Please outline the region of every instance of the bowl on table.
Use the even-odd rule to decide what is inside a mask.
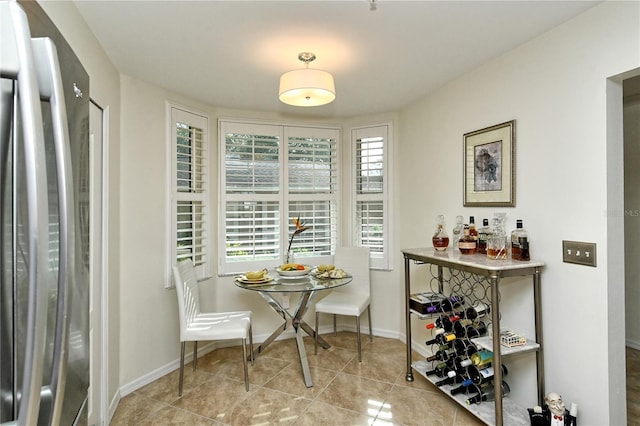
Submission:
[[[282,277],[301,277],[305,276],[309,274],[313,268],[307,265],[295,264],[295,267],[293,266],[294,264],[288,264],[279,266],[274,270]]]

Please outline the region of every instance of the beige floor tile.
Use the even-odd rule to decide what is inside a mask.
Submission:
[[[136,425],[141,426],[177,425],[194,426],[212,426],[216,423],[212,420],[172,406],[168,406],[158,411],[141,422]]]
[[[359,362],[357,356],[352,359],[345,367],[343,372],[359,376],[370,379],[382,381],[389,383],[394,383],[401,372],[406,372],[406,363],[404,357],[400,356],[396,353],[372,352],[368,352],[363,355],[362,362]]]
[[[153,414],[168,406],[167,404],[145,397],[134,392],[121,399],[115,414],[111,421],[110,425],[115,426],[121,426],[136,425]]]
[[[383,406],[377,419],[389,421],[397,425],[453,425],[456,409],[449,399],[439,393],[433,392],[401,386],[394,386],[385,398]]]
[[[339,408],[316,400],[311,403],[296,424],[302,426],[334,426],[339,425],[362,426],[369,426],[374,423],[374,418],[351,411]]]
[[[183,397],[173,403],[174,406],[214,420],[226,422],[230,415],[235,405],[239,404],[256,392],[258,388],[250,389],[250,392],[246,392],[243,382],[234,380],[221,376],[217,376],[215,380],[206,382],[199,386],[194,388],[187,393],[183,393]]]
[[[301,397],[291,395],[268,389],[259,388],[243,401],[235,405],[228,418],[223,421],[233,425],[254,425],[277,424],[296,424],[304,413],[311,400]]]
[[[338,372],[314,367],[310,367],[311,376],[313,383],[312,387],[307,388],[304,382],[301,368],[299,363],[291,363],[273,378],[263,385],[265,388],[272,389],[298,396],[301,396],[309,399],[313,399],[319,395],[336,376]]]
[[[317,400],[345,409],[369,416],[374,417],[379,410],[384,399],[392,386],[391,384],[352,375],[343,373],[339,373],[336,377],[317,398]]]
[[[179,368],[172,372],[136,391],[136,393],[158,401],[165,402],[170,404],[178,399],[179,381]],[[194,388],[208,381],[214,380],[216,376],[210,373],[198,369],[194,372],[190,364],[185,365],[183,383],[183,394],[188,392]]]

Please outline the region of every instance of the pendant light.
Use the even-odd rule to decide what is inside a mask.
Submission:
[[[309,68],[309,63],[316,59],[315,54],[308,52],[303,52],[298,55],[298,59],[305,63],[305,68],[293,70],[283,74],[280,79],[279,94],[280,101],[289,105],[307,107],[324,105],[332,102],[335,98],[335,86],[333,76],[328,72]]]

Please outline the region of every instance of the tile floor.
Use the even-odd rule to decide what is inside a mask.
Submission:
[[[372,343],[363,335],[363,361],[359,364],[355,347],[355,333],[341,332],[335,337],[331,334],[322,336],[333,346],[329,350],[318,349],[318,355],[313,355],[313,341],[307,337],[305,343],[314,384],[312,388],[306,388],[303,383],[294,339],[273,342],[255,361],[255,365],[249,367],[250,392],[244,390],[240,347],[219,349],[201,357],[196,372],[186,365],[183,397],[177,398],[178,370],[122,398],[110,425],[256,425],[279,424],[304,425],[437,425],[459,426],[484,424],[460,407],[418,374],[414,374],[415,382],[406,382],[406,347],[398,340],[375,337]],[[414,359],[423,359],[417,353]]]

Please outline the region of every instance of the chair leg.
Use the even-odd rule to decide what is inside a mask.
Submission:
[[[360,363],[362,361],[361,350],[361,340],[360,321],[360,317],[356,316],[357,339],[357,343],[358,357]]]
[[[316,312],[315,317],[315,327],[314,346],[314,355],[317,355],[318,336],[319,334],[319,312]]]
[[[179,391],[178,396],[180,397],[182,396],[183,384],[184,362],[185,350],[186,342],[181,342],[181,350],[180,361],[179,382]]]
[[[371,320],[370,305],[367,306],[367,311],[369,323],[369,332],[370,342],[372,342],[372,329]]]
[[[245,391],[249,391],[248,371],[247,360],[247,343],[246,339],[242,338],[243,357],[244,377],[245,387]]]
[[[250,323],[249,332],[249,338],[250,352],[251,364],[253,367],[254,363],[254,354],[253,343],[252,330],[252,326]],[[246,359],[246,355],[245,353],[245,357]]]
[[[194,341],[193,348],[193,371],[197,370],[196,369],[197,361],[197,350],[198,342],[196,341]]]
[[[336,314],[333,314],[333,325],[334,337],[338,336],[337,335],[337,329],[336,325],[337,321],[336,318]]]

